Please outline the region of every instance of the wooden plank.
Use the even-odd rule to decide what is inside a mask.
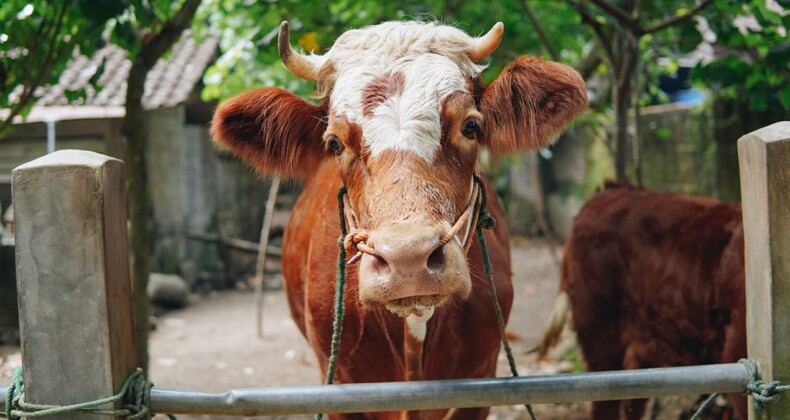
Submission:
[[[16,230],[16,257],[20,310],[20,325],[26,402],[63,405],[93,400],[114,394],[136,366],[132,328],[132,315],[127,246],[125,180],[123,163],[119,160],[88,151],[63,150],[53,153],[18,167],[13,172],[13,190]],[[109,418],[78,414],[46,417],[64,419]]]
[[[790,385],[790,122],[780,122],[743,136],[738,142],[744,222],[748,345],[748,357],[757,361],[762,379],[767,382],[777,380]],[[790,396],[785,396],[765,410],[757,411],[750,402],[750,419],[790,419]]]

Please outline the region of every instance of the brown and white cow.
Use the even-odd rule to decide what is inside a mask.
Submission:
[[[343,184],[348,190],[346,217],[356,227],[347,241],[351,252],[364,251],[358,263],[349,266],[345,321],[337,366],[336,383],[485,377],[494,375],[500,336],[477,242],[470,223],[457,222],[475,199],[473,178],[479,146],[498,154],[543,147],[586,107],[586,88],[580,76],[569,67],[531,57],[519,57],[487,88],[480,83],[481,62],[497,48],[504,30],[500,22],[485,36],[475,38],[454,27],[431,22],[390,22],[344,33],[324,55],[302,55],[291,49],[287,22],[280,27],[279,50],[282,61],[297,76],[316,82],[321,105],[313,105],[277,87],[253,90],[228,100],[217,109],[211,131],[216,142],[255,166],[260,173],[306,179],[304,190],[294,209],[285,234],[282,266],[292,316],[313,348],[324,372],[330,351],[339,220],[336,195]],[[488,209],[500,224],[486,236],[495,270],[498,299],[506,317],[512,304],[508,234],[501,207],[492,199]],[[456,418],[486,418],[487,408],[452,411]],[[444,417],[448,409],[420,414],[428,418]],[[400,417],[400,413],[380,413],[371,417]],[[455,235],[447,233],[458,223],[462,225]]]

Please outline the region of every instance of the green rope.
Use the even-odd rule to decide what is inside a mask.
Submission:
[[[485,187],[481,179],[475,175],[474,180],[478,185],[481,196],[481,202],[476,230],[481,249],[484,262],[485,274],[488,280],[491,295],[500,331],[502,343],[507,357],[511,373],[514,378],[519,376],[513,354],[506,333],[506,327],[503,314],[497,296],[496,287],[493,274],[493,268],[491,262],[486,240],[483,233],[483,229],[492,229],[495,225],[495,219],[486,211],[487,201],[487,197]],[[532,420],[536,420],[536,417],[530,404],[524,404]]]
[[[341,235],[338,241],[339,253],[337,261],[336,274],[336,282],[334,306],[334,318],[330,354],[326,376],[326,384],[328,385],[334,382],[337,358],[338,356],[343,325],[344,309],[343,297],[345,292],[346,278],[346,252],[344,244],[344,240],[347,234],[347,229],[345,217],[344,198],[347,190],[344,185],[339,191],[337,196],[339,217],[340,221]],[[322,420],[322,413],[315,414],[315,420]]]
[[[22,377],[22,370],[18,368],[14,370],[12,377],[12,382],[6,394],[5,407],[5,417],[8,419],[16,419],[12,412],[14,407],[16,407],[19,400],[24,392],[24,385]]]
[[[757,409],[763,409],[780,398],[782,393],[790,390],[790,385],[783,385],[778,381],[772,381],[768,383],[763,382],[759,377],[757,365],[753,360],[746,359],[742,359],[738,362],[745,365],[751,376],[751,380],[747,387],[747,392],[754,398],[754,407]]]
[[[78,412],[87,412],[104,415],[119,416],[129,420],[147,418],[151,416],[150,409],[150,391],[153,384],[145,380],[141,368],[137,369],[127,377],[118,393],[112,396],[86,402],[63,406],[59,405],[34,404],[24,402],[24,382],[21,368],[17,368],[14,372],[11,385],[7,392],[5,406],[5,417],[10,420],[17,420],[23,417],[31,418]],[[99,409],[99,406],[125,401],[124,408],[115,410]],[[176,419],[176,417],[168,414],[169,418]]]
[[[760,379],[757,364],[755,361],[748,359],[740,359],[739,362],[745,366],[751,377],[744,394],[750,395],[754,401],[754,407],[758,410],[764,409],[769,405],[779,399],[783,393],[790,390],[790,385],[784,385],[778,381],[773,381],[766,383]],[[718,395],[718,393],[713,393],[701,404],[696,413],[692,416],[691,420],[697,420],[707,409]]]

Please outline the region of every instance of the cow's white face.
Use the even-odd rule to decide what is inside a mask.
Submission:
[[[378,157],[387,150],[409,151],[429,163],[433,162],[441,145],[441,126],[440,117],[444,99],[457,92],[470,93],[470,81],[477,79],[482,68],[471,61],[462,48],[451,50],[448,45],[470,45],[474,40],[461,31],[451,27],[441,27],[431,23],[403,22],[392,22],[360,30],[346,32],[325,56],[327,66],[333,69],[330,102],[332,115],[346,118],[349,122],[359,125],[363,134],[363,143],[372,157]]]
[[[262,171],[291,175],[310,172],[324,156],[333,156],[348,190],[350,206],[349,214],[360,234],[356,243],[363,252],[359,272],[359,298],[364,305],[385,307],[402,316],[419,313],[455,298],[465,298],[472,289],[463,241],[471,236],[468,225],[449,241],[440,241],[461,216],[471,199],[478,144],[498,153],[545,145],[570,119],[586,107],[586,90],[580,76],[567,67],[524,56],[512,63],[492,85],[483,88],[478,80],[483,67],[477,64],[498,46],[504,29],[500,22],[486,35],[476,39],[455,28],[434,23],[391,22],[344,33],[327,53],[321,56],[298,54],[291,48],[287,22],[280,28],[279,51],[285,65],[298,76],[317,82],[325,105],[316,108],[278,89],[263,89],[229,100],[216,113],[213,130],[216,139],[255,163]],[[249,141],[262,137],[261,144]]]
[[[472,226],[466,226],[446,244],[439,241],[459,219],[471,197],[478,137],[484,121],[475,103],[472,90],[482,68],[471,60],[467,52],[476,41],[460,30],[431,23],[393,22],[345,33],[325,55],[318,71],[329,94],[328,125],[323,137],[328,149],[333,151],[348,191],[358,229],[366,234],[360,266],[360,300],[367,305],[383,305],[402,316],[441,304],[454,297],[465,298],[471,290],[471,281],[463,247]],[[494,28],[491,50],[498,44],[502,25]]]
[[[379,157],[386,151],[409,151],[429,163],[433,162],[441,146],[441,126],[440,117],[443,101],[453,93],[460,92],[469,93],[466,81],[456,65],[446,57],[433,54],[419,57],[386,70],[373,77],[365,74],[353,74],[340,77],[331,97],[332,114],[348,117],[349,122],[359,124],[363,134],[363,144],[368,150],[372,157]]]

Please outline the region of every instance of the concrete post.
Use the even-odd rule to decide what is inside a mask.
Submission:
[[[767,382],[777,380],[790,385],[790,122],[780,122],[743,136],[738,142],[745,242],[747,322],[748,353],[750,358],[757,361],[762,379]],[[749,419],[790,419],[790,396],[786,395],[765,410],[758,411],[750,407]]]
[[[66,405],[93,400],[115,394],[136,365],[133,337],[131,297],[127,247],[125,180],[123,163],[119,160],[88,151],[62,150],[17,167],[13,172],[13,193],[16,228],[16,262],[26,403]],[[58,419],[108,418],[83,414],[57,415]]]

